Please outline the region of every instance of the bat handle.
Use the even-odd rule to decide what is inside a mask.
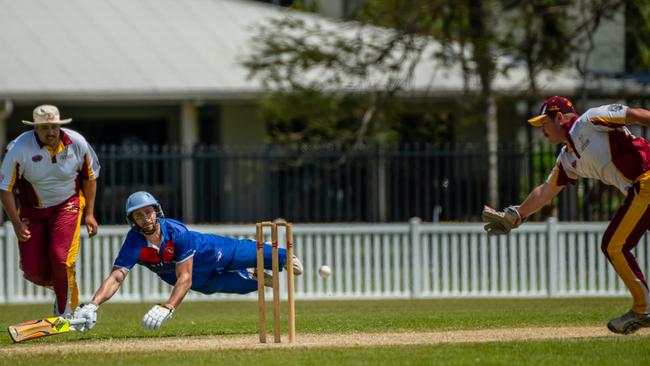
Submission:
[[[78,318],[68,319],[70,325],[78,325],[86,323],[87,320],[86,319]]]

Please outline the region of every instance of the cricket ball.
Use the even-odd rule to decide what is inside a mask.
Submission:
[[[331,269],[330,267],[326,265],[322,265],[319,269],[318,274],[323,278],[327,278],[331,273]]]

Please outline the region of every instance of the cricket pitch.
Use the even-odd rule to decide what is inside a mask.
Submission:
[[[259,344],[257,335],[230,336],[171,337],[140,339],[123,339],[92,341],[77,341],[66,343],[46,343],[11,345],[0,348],[0,355],[74,353],[114,353],[170,351],[195,351],[276,348],[315,348],[388,346],[411,345],[428,345],[454,343],[474,343],[545,340],[614,337],[622,337],[608,331],[604,326],[596,327],[557,327],[511,328],[425,332],[363,333],[323,334],[297,334],[297,341],[293,344],[287,343],[287,337],[283,334],[283,343],[275,343]],[[650,335],[650,328],[640,329],[636,334],[624,337],[645,336]]]

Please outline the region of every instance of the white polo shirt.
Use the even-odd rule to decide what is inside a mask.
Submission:
[[[34,130],[23,133],[8,145],[8,150],[2,162],[0,180],[0,190],[15,192],[21,205],[42,208],[52,207],[65,201],[72,196],[79,193],[82,187],[81,180],[94,180],[98,178],[100,170],[99,162],[94,151],[81,134],[69,129],[61,128],[61,146],[55,151],[40,142]]]
[[[558,156],[556,165],[549,176],[547,182],[554,185],[574,184],[578,177],[595,178],[606,184],[616,186],[625,195],[630,187],[640,175],[650,170],[650,146],[645,139],[634,136],[625,126],[625,118],[628,107],[620,104],[611,104],[589,109],[582,115],[573,119],[567,126],[568,130],[569,144],[564,146]]]

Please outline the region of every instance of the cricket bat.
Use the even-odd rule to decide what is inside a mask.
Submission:
[[[14,343],[20,342],[31,339],[69,332],[71,330],[71,325],[82,324],[87,321],[84,319],[70,319],[70,320],[60,317],[48,317],[50,318],[45,318],[27,321],[9,326],[8,331]]]

